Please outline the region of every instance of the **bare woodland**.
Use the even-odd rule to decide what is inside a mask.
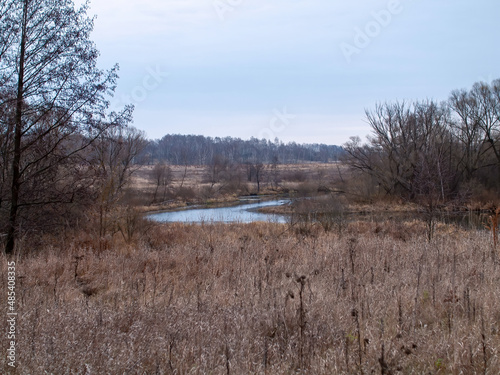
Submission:
[[[366,144],[362,144],[359,137],[353,137],[344,147],[346,154],[343,160],[352,168],[372,177],[375,184],[388,194],[401,196],[410,200],[420,197],[425,199],[431,196],[439,203],[444,204],[449,200],[470,197],[472,186],[490,188],[497,191],[500,163],[500,80],[495,80],[490,84],[482,82],[476,83],[471,90],[457,90],[452,92],[447,102],[439,103],[430,100],[411,103],[402,102],[378,104],[374,110],[366,110],[366,117],[373,131]]]

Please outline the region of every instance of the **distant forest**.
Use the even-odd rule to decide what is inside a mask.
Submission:
[[[146,160],[150,163],[161,161],[174,165],[210,165],[215,158],[221,158],[231,163],[258,163],[269,164],[273,163],[292,164],[307,162],[328,162],[337,161],[343,152],[341,146],[321,144],[298,144],[294,142],[284,143],[277,140],[273,142],[266,140],[253,138],[246,140],[231,137],[215,138],[198,135],[189,135],[169,134],[158,140],[150,141],[144,151]]]

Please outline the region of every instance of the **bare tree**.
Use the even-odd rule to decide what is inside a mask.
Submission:
[[[497,184],[500,176],[500,79],[489,84],[481,82],[475,84],[471,90],[457,90],[452,92],[449,101],[449,105],[454,115],[451,127],[462,156],[458,159],[459,169],[467,181],[476,177],[479,171],[484,169],[488,171],[485,180],[493,186]],[[497,176],[494,180],[493,175]]]
[[[93,156],[94,158],[93,163],[98,173],[99,178],[97,186],[99,193],[98,203],[99,213],[99,235],[102,239],[111,229],[111,232],[118,230],[114,225],[117,219],[111,215],[120,201],[124,195],[124,190],[132,175],[137,169],[139,165],[137,158],[139,157],[146,144],[144,133],[132,127],[116,126],[103,133],[92,145]],[[128,121],[128,118],[120,118],[115,121]]]
[[[451,122],[451,128],[454,135],[457,139],[458,143],[461,147],[462,155],[458,162],[464,174],[466,179],[471,179],[476,171],[480,168],[480,163],[482,158],[487,150],[487,141],[479,126],[476,114],[476,108],[477,102],[467,90],[456,90],[451,93],[449,101],[450,107],[456,115],[456,119]]]
[[[279,159],[277,155],[274,155],[270,166],[270,172],[271,186],[273,190],[277,190],[280,180],[280,175],[278,167],[279,163]]]
[[[500,163],[500,146],[499,142],[500,122],[500,104],[497,93],[495,93],[495,85],[491,86],[485,83],[476,83],[473,88],[470,94],[474,102],[473,113],[474,119],[483,133],[486,140],[489,144],[489,148],[494,154],[498,162]]]
[[[151,172],[151,176],[154,181],[156,185],[155,190],[152,201],[152,203],[156,202],[157,195],[159,190],[160,186],[163,186],[163,200],[165,199],[166,191],[168,186],[172,180],[172,171],[169,165],[164,162],[165,161],[160,161],[154,166]]]
[[[394,194],[411,199],[416,195],[415,177],[421,164],[422,158],[426,158],[432,154],[431,150],[439,149],[442,153],[451,151],[449,133],[447,129],[448,113],[446,106],[427,101],[428,102],[416,102],[411,105],[401,103],[377,105],[374,111],[366,111],[367,118],[372,128],[373,134],[369,139],[369,143],[362,146],[360,138],[354,137],[343,146],[346,153],[344,160],[350,167],[374,177],[379,185],[389,194]]]
[[[216,184],[224,180],[227,180],[227,170],[229,166],[229,162],[226,158],[219,154],[217,154],[212,157],[211,163],[206,166],[206,175],[207,179],[211,184],[211,188]]]
[[[117,77],[117,67],[105,72],[96,68],[97,50],[89,37],[93,27],[93,21],[87,17],[88,2],[76,10],[70,0],[24,0],[1,2],[0,17],[10,20],[0,26],[0,71],[2,75],[3,91],[0,114],[5,115],[1,122],[6,124],[4,141],[8,162],[8,174],[11,181],[8,198],[9,214],[7,229],[6,252],[11,253],[14,248],[20,212],[28,207],[48,205],[67,202],[65,197],[54,200],[50,195],[33,200],[28,188],[33,179],[49,180],[48,176],[59,175],[62,165],[82,156],[82,152],[107,129],[113,126],[113,122],[106,119],[107,97],[115,88]]]
[[[254,178],[257,185],[257,193],[260,193],[261,182],[263,181],[265,172],[266,170],[266,166],[262,163],[259,161],[252,165],[252,169]]]
[[[11,59],[7,60],[6,58],[17,38],[19,33],[19,25],[15,16],[19,15],[20,2],[13,0],[5,0],[0,3],[0,87],[3,87],[11,79],[13,72],[12,73],[13,63]]]
[[[435,222],[437,215],[443,206],[451,201],[454,197],[456,177],[455,171],[453,167],[448,161],[446,145],[441,143],[434,143],[427,149],[425,153],[420,154],[420,158],[415,171],[414,182],[414,199],[423,209],[424,218],[427,224],[428,241],[430,241],[434,235]]]

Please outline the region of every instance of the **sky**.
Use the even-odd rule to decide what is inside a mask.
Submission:
[[[452,90],[472,87],[473,83],[500,78],[499,22],[500,2],[493,0],[342,0],[93,0],[88,14],[96,17],[93,39],[101,53],[99,64],[101,68],[110,68],[117,62],[120,66],[120,79],[111,107],[117,109],[126,104],[135,105],[134,126],[145,131],[148,139],[158,139],[167,134],[192,134],[216,137],[226,137],[279,139],[285,142],[343,144],[352,136],[366,137],[371,131],[364,114],[379,102],[410,101],[427,99],[446,100]]]

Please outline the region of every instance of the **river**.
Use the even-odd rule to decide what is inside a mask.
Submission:
[[[231,223],[249,223],[259,221],[279,223],[287,223],[286,216],[281,215],[261,213],[256,210],[263,207],[284,205],[289,203],[290,199],[285,199],[262,201],[255,199],[242,201],[243,203],[233,206],[227,207],[205,208],[186,209],[174,211],[169,211],[149,214],[145,218],[158,222],[210,223],[214,222]]]

